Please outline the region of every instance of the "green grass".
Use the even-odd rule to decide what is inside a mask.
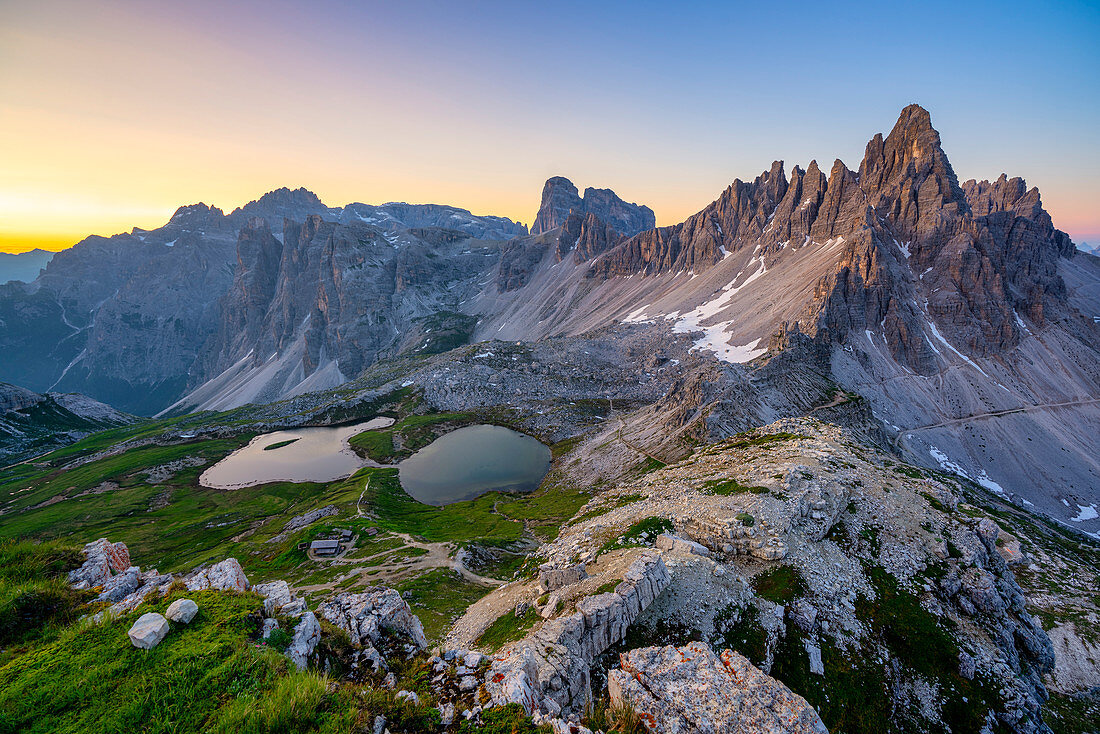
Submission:
[[[752,527],[755,523],[754,516],[748,513],[743,512],[736,514],[735,518],[743,525],[747,527]]]
[[[477,414],[454,412],[407,416],[387,429],[376,429],[360,433],[350,439],[349,443],[354,450],[362,456],[381,463],[387,463],[406,458],[416,451],[432,442],[439,435],[435,427],[441,424],[451,424],[455,426],[471,423],[477,420]],[[401,448],[397,450],[394,437],[400,437]]]
[[[673,532],[674,528],[672,521],[661,517],[648,517],[632,525],[621,535],[608,541],[601,549],[602,552],[623,548],[645,546],[652,545],[658,535]]]
[[[200,612],[189,625],[174,625],[167,638],[151,651],[132,647],[126,633],[136,614],[105,624],[78,624],[65,629],[56,640],[22,654],[0,668],[0,732],[50,733],[237,731],[258,732],[332,732],[349,730],[358,714],[349,696],[328,692],[327,684],[315,674],[291,672],[286,659],[272,650],[254,645],[262,600],[257,595],[214,592],[191,592],[186,595],[198,603]],[[163,611],[177,595],[143,606],[141,611]]]
[[[450,569],[439,568],[398,585],[398,590],[410,593],[408,601],[413,611],[421,621],[426,635],[430,641],[439,642],[454,621],[461,617],[468,607],[491,591],[491,588],[467,581]]]
[[[386,429],[365,431],[354,436],[349,441],[349,445],[360,455],[377,462],[389,462],[395,454],[392,430]]]
[[[508,611],[493,622],[475,641],[475,645],[495,652],[508,643],[521,640],[539,619],[537,613],[531,608],[522,616],[517,616],[512,609]]]
[[[757,596],[781,605],[788,605],[797,597],[805,595],[807,591],[806,583],[797,569],[785,564],[768,570],[754,577],[751,582]]]
[[[68,571],[79,566],[84,560],[80,545],[65,543],[37,543],[6,540],[0,542],[0,649],[15,644],[22,645],[55,632],[57,627],[69,623],[82,613],[82,605],[94,597],[93,593],[77,591],[71,588],[66,577]]]
[[[647,474],[663,468],[668,465],[651,457],[648,457],[635,467],[634,472],[641,474]]]
[[[487,493],[472,500],[455,503],[440,507],[423,504],[410,497],[401,487],[396,469],[365,468],[347,481],[357,488],[369,475],[371,484],[364,495],[363,507],[374,514],[378,526],[384,529],[418,536],[430,542],[449,541],[463,543],[475,540],[500,544],[515,541],[522,537],[523,524],[501,516],[492,510],[500,497],[500,493]]]
[[[769,491],[767,487],[759,486],[748,486],[742,485],[734,478],[723,480],[710,480],[704,483],[700,491],[704,494],[724,496],[729,496],[746,493],[759,494],[767,493]]]
[[[1067,695],[1051,691],[1049,699],[1044,707],[1044,721],[1055,734],[1097,734],[1100,730],[1100,702],[1094,697],[1090,698],[1086,693],[1075,695]]]
[[[263,451],[269,451],[278,449],[292,444],[299,440],[299,438],[293,438],[273,443],[264,447]]]
[[[512,703],[504,706],[488,710],[482,714],[480,722],[462,721],[458,731],[463,734],[551,734],[552,730],[549,726],[536,726],[521,704]]]

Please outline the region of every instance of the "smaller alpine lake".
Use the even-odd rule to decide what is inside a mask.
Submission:
[[[439,438],[399,464],[399,476],[402,486],[411,497],[426,504],[443,505],[470,499],[489,491],[531,491],[538,487],[550,467],[551,455],[550,449],[534,438],[504,427],[492,425],[475,425],[453,431]]]
[[[549,469],[552,456],[549,448],[534,438],[508,428],[492,425],[475,425],[458,429],[442,436],[397,465],[402,486],[411,497],[422,503],[439,506],[473,498],[490,491],[531,491],[538,487]],[[199,479],[202,486],[215,489],[234,489],[272,482],[331,482],[347,478],[363,467],[378,465],[357,455],[348,444],[352,437],[365,431],[386,428],[393,424],[392,418],[376,418],[369,421],[348,426],[289,429],[261,435],[205,471]]]
[[[348,439],[366,430],[389,427],[394,419],[381,417],[358,424],[334,427],[315,427],[283,430],[257,436],[246,446],[234,452],[204,472],[199,479],[201,486],[216,489],[233,489],[278,481],[301,482],[330,482],[349,477],[368,463],[355,454],[348,445]]]

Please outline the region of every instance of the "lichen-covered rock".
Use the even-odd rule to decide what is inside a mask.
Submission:
[[[141,616],[132,626],[128,632],[129,639],[134,646],[143,649],[151,649],[159,644],[167,635],[170,629],[167,620],[159,613],[151,612]]]
[[[188,589],[193,591],[209,589],[218,590],[227,590],[243,592],[249,590],[249,583],[245,574],[238,561],[234,558],[228,558],[223,561],[200,571],[190,578],[186,583]]]
[[[69,580],[74,586],[81,589],[97,587],[105,584],[113,573],[121,573],[130,567],[130,556],[127,546],[122,543],[111,543],[105,537],[85,545],[83,551],[87,558],[80,568],[69,573]]]
[[[817,713],[803,698],[752,665],[738,653],[726,649],[719,658],[703,643],[693,642],[683,647],[655,647],[636,649],[620,656],[622,668],[609,671],[609,693],[613,703],[630,705],[642,716],[650,730],[659,734],[685,734],[689,732],[779,732],[794,734],[827,734],[827,730]]]
[[[177,599],[171,603],[166,611],[165,615],[170,621],[186,624],[190,623],[194,618],[198,612],[198,607],[196,603],[189,599]]]
[[[269,617],[277,612],[288,616],[297,617],[306,611],[305,600],[294,596],[287,582],[279,580],[253,586],[253,591],[264,597],[264,612]]]
[[[342,593],[318,607],[317,612],[322,618],[347,631],[354,645],[365,645],[378,642],[383,630],[404,635],[420,650],[429,646],[420,621],[412,612],[408,604],[396,590],[378,587],[374,587],[362,593]]]

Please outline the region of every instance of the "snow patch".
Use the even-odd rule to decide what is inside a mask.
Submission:
[[[983,371],[975,362],[965,355],[960,352],[943,337],[932,320],[928,318],[927,322],[934,336],[939,341],[967,363],[976,369],[984,376],[990,379],[988,374]]]
[[[1071,522],[1082,522],[1097,519],[1100,515],[1097,510],[1097,506],[1094,504],[1087,506],[1078,505],[1079,512],[1076,517],[1071,518]]]
[[[950,460],[948,456],[934,445],[929,444],[929,453],[940,465],[944,471],[951,472],[975,482],[997,495],[1007,498],[1008,494],[1001,486],[990,478],[984,469],[974,476],[967,472],[958,464]]]

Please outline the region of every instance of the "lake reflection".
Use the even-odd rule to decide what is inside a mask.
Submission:
[[[528,491],[537,488],[549,469],[551,454],[548,448],[536,439],[503,427],[488,425],[480,425],[460,429],[443,436],[401,463],[399,467],[400,481],[406,492],[415,499],[426,504],[441,505],[472,498],[489,491],[499,490]]]
[[[349,477],[361,468],[371,464],[354,453],[347,443],[351,437],[366,430],[386,427],[393,424],[393,418],[376,418],[366,422],[347,426],[306,428],[277,431],[256,437],[251,442],[208,469],[200,476],[200,485],[217,489],[231,489],[278,481],[303,482],[328,482]],[[294,439],[290,444],[269,450],[264,447]]]

